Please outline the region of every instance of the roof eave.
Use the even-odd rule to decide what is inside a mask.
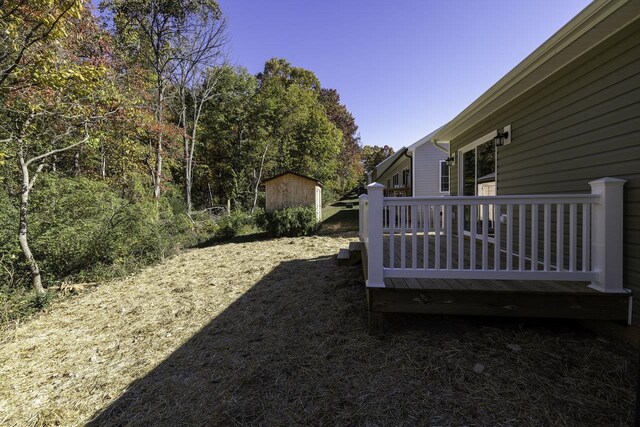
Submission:
[[[433,134],[433,139],[442,140],[451,140],[465,131],[503,106],[509,101],[547,78],[551,75],[594,47],[602,41],[627,25],[620,25],[620,18],[606,23],[607,18],[623,7],[640,9],[639,3],[635,0],[596,0],[588,6],[509,72],[453,119]],[[536,80],[526,85],[520,84],[524,79],[532,74],[551,59],[565,53],[567,59],[559,64],[552,70],[544,73]],[[602,28],[598,28],[599,33],[605,32],[605,37],[595,38],[584,46],[575,46],[574,51],[567,55],[567,48],[599,24]],[[507,101],[495,103],[498,98],[511,91]],[[634,21],[633,13],[626,13],[629,19],[627,24]]]

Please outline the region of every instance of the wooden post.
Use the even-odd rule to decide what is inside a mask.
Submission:
[[[623,188],[626,181],[621,179],[607,177],[589,182],[593,194],[599,195],[600,199],[598,203],[592,204],[591,221],[591,269],[598,273],[598,279],[590,284],[589,287],[604,292],[624,292],[623,283]]]
[[[359,197],[359,237],[361,242],[365,242],[365,237],[367,230],[364,228],[366,227],[365,218],[366,213],[365,210],[365,204],[367,200],[367,195],[362,193]]]
[[[384,185],[375,182],[367,186],[368,192],[368,244],[367,248],[368,268],[368,274],[367,287],[385,287],[383,275],[383,198]]]

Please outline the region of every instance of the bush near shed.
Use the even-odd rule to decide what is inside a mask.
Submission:
[[[297,206],[269,212],[259,210],[256,214],[256,222],[257,226],[264,230],[270,235],[274,237],[293,237],[309,235],[314,233],[317,228],[316,214],[314,208],[310,207]]]

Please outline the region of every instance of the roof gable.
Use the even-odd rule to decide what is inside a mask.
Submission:
[[[266,179],[262,180],[262,184],[265,184],[266,182],[274,180],[289,174],[292,175],[312,181],[318,185],[322,187],[322,183],[318,180],[292,171],[285,171],[285,172],[275,175]]]

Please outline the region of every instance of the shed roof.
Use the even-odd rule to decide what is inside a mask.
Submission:
[[[284,172],[265,179],[262,181],[262,185],[269,181],[276,179],[288,174],[294,175],[314,182],[318,185],[322,187],[322,183],[318,180],[292,171],[286,171]]]

